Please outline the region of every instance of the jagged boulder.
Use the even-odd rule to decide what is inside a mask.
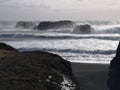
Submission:
[[[70,28],[74,26],[72,25],[76,24],[74,22],[65,20],[66,21],[61,21],[49,22],[50,21],[46,22],[40,22],[38,26],[37,25],[37,29],[42,30],[53,29],[66,28]]]
[[[116,51],[116,55],[113,59],[110,64],[109,71],[109,77],[108,82],[108,86],[110,90],[120,90],[120,42]]]
[[[92,27],[90,25],[86,24],[84,25],[79,25],[74,28],[73,33],[82,34],[86,34],[91,33]]]
[[[26,51],[22,52],[15,52],[11,57],[11,55],[9,56],[0,58],[0,90],[82,90],[84,89],[80,89],[79,85],[76,81],[73,76],[70,62],[69,62],[65,60],[61,57],[55,54],[50,53],[41,51]],[[1,49],[0,51],[1,53]]]
[[[16,23],[16,28],[31,29],[34,29],[36,27],[36,23],[28,21],[20,21]]]

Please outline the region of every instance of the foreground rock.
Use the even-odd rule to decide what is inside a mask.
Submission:
[[[73,76],[70,62],[67,61],[63,59],[59,56],[55,54],[45,52],[41,51],[32,51],[26,52],[28,51],[22,52],[17,52],[10,50],[9,49],[6,56],[6,53],[3,52],[7,50],[5,47],[5,50],[1,49],[0,50],[1,57],[0,58],[0,90],[84,90],[82,89],[81,89],[76,81]],[[10,53],[11,51],[12,53]]]
[[[26,21],[19,21],[21,22],[17,22],[16,25],[17,28],[30,29],[32,29],[36,27],[36,24],[32,22]]]
[[[73,33],[82,34],[86,34],[91,33],[92,28],[91,27],[90,25],[86,24],[84,25],[79,25],[74,28]]]
[[[11,46],[8,45],[4,43],[0,43],[0,50],[2,50],[13,51],[17,52],[17,50]]]
[[[117,52],[115,57],[114,57],[110,64],[109,71],[109,77],[108,82],[108,86],[110,89],[111,90],[120,90],[120,42],[117,49]]]
[[[65,20],[66,21],[62,21],[48,22],[40,22],[38,26],[37,25],[37,29],[41,30],[54,29],[65,28],[69,28],[73,27],[75,23],[74,22]]]

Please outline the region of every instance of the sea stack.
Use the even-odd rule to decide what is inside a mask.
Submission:
[[[50,22],[52,21],[46,21],[40,22],[38,26],[37,27],[38,30],[42,30],[55,29],[66,28],[70,28],[74,26],[76,24],[73,22],[68,20],[64,20],[62,21],[56,21]]]
[[[16,28],[31,29],[34,29],[36,27],[36,23],[29,21],[20,21],[16,23]]]
[[[111,90],[120,90],[120,41],[118,47],[116,51],[116,55],[113,59],[110,64],[109,71],[109,75],[108,84],[108,88]]]
[[[92,28],[89,24],[85,24],[83,25],[79,25],[74,28],[73,33],[82,34],[87,34],[91,33]]]

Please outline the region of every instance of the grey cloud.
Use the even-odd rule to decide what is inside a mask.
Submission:
[[[45,9],[51,9],[51,7],[45,3],[42,2],[38,3],[31,3],[27,2],[29,3],[24,3],[24,1],[10,0],[0,0],[0,7],[7,8],[45,8],[43,9],[47,8]]]
[[[0,0],[0,4],[12,1],[13,0]]]

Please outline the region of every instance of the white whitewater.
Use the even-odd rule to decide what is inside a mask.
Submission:
[[[35,30],[29,29],[21,29],[15,28],[15,23],[17,22],[9,22],[5,23],[1,22],[0,25],[0,42],[4,42],[13,46],[21,51],[28,50],[39,50],[51,52],[55,53],[60,55],[67,60],[71,61],[72,62],[77,62],[96,63],[109,63],[112,58],[114,57],[117,46],[120,39],[120,23],[118,22],[79,22],[79,24],[83,24],[86,23],[91,25],[94,29],[92,33],[93,34],[75,34],[71,32],[73,32],[73,28],[52,30],[44,31]]]

